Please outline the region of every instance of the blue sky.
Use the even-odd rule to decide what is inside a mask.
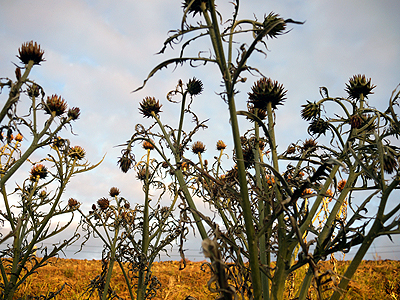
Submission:
[[[138,113],[138,104],[144,96],[153,96],[164,102],[166,93],[174,87],[180,78],[185,82],[194,76],[205,81],[205,91],[195,102],[193,107],[201,119],[210,118],[208,131],[200,132],[197,138],[208,145],[206,155],[211,159],[216,155],[215,142],[222,138],[230,147],[229,122],[227,107],[215,93],[220,91],[220,78],[216,67],[210,65],[193,69],[186,66],[166,69],[154,76],[143,90],[132,94],[155,65],[178,52],[168,49],[164,55],[154,55],[161,49],[169,31],[180,27],[182,9],[180,1],[147,0],[143,1],[85,1],[81,0],[55,1],[42,0],[30,1],[1,1],[0,8],[0,77],[13,77],[17,52],[22,43],[32,40],[37,41],[45,51],[45,61],[31,73],[31,77],[45,88],[47,95],[60,94],[71,106],[78,106],[82,110],[81,119],[74,124],[74,132],[79,135],[69,137],[72,143],[84,147],[91,162],[98,162],[106,153],[106,160],[95,170],[73,179],[64,198],[74,197],[83,203],[82,209],[87,210],[100,197],[106,196],[110,187],[117,186],[125,197],[132,202],[142,202],[140,186],[136,181],[134,171],[124,175],[115,165],[122,149],[114,146],[125,142],[132,135],[135,124],[145,122]],[[300,118],[299,107],[307,101],[319,100],[319,86],[326,86],[333,96],[345,96],[344,87],[349,78],[356,74],[365,74],[376,85],[375,94],[370,97],[370,104],[381,109],[385,109],[392,91],[400,82],[400,20],[398,16],[400,5],[399,0],[371,1],[351,0],[329,1],[290,1],[254,0],[241,2],[240,18],[260,18],[272,11],[284,17],[307,22],[303,25],[290,26],[291,32],[269,42],[267,56],[256,55],[248,62],[257,67],[267,76],[282,83],[288,91],[286,103],[277,110],[277,128],[278,144],[282,152],[289,143],[308,138],[306,131],[307,123]],[[392,245],[387,238],[381,238],[375,247],[382,257],[400,258],[400,252],[386,253],[397,249],[400,239],[396,238]],[[257,78],[249,76],[237,98],[237,109],[245,109],[247,92]],[[164,104],[162,118],[167,122],[176,122],[177,109]],[[218,6],[225,19],[231,16],[231,7],[228,1],[217,1]],[[191,53],[210,48],[205,40],[192,44]],[[199,257],[200,242],[187,246]],[[95,248],[83,254],[90,258],[100,258]]]

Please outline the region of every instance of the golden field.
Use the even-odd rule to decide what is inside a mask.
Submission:
[[[31,296],[48,295],[49,292],[55,292],[65,283],[65,287],[55,299],[84,299],[83,294],[87,286],[101,271],[101,262],[95,260],[53,259],[36,274],[32,275],[19,290],[15,299],[27,299]],[[179,261],[167,261],[165,262],[156,262],[153,267],[153,273],[161,282],[162,286],[154,299],[184,299],[189,295],[199,300],[215,299],[217,295],[208,291],[207,282],[210,277],[210,273],[201,270],[202,262],[188,262],[185,269],[179,271]],[[400,285],[400,261],[378,260],[376,261],[364,261],[353,278],[343,299],[399,299]],[[129,299],[122,273],[117,265],[113,271],[112,288],[121,298]],[[295,277],[294,282],[295,288],[300,283],[305,270],[299,270]],[[342,271],[347,262],[337,262],[338,274]],[[286,299],[295,299],[294,294]],[[97,294],[90,299],[98,299]],[[321,269],[328,267],[326,262]]]

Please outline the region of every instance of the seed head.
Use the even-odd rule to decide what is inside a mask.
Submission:
[[[144,116],[145,117],[150,118],[148,117],[153,117],[152,113],[153,111],[155,115],[158,115],[161,111],[161,105],[158,100],[157,100],[153,97],[145,97],[141,103],[140,102],[140,106],[139,110]]]
[[[101,210],[106,210],[109,206],[109,200],[106,198],[104,197],[102,198],[97,201],[97,203]]]
[[[141,168],[140,170],[139,168],[137,175],[137,179],[143,181],[146,179],[146,168]]]
[[[144,141],[142,145],[144,149],[149,150],[153,150],[154,148],[154,147],[152,143],[148,141]]]
[[[78,206],[79,204],[80,203],[76,200],[72,198],[71,197],[68,201],[68,205],[70,208],[74,208]]]
[[[47,114],[52,114],[54,111],[56,116],[60,116],[65,113],[65,112],[67,108],[67,104],[64,99],[61,98],[61,96],[53,95],[52,96],[47,98],[47,101],[45,106],[44,109]]]
[[[277,105],[282,105],[285,99],[286,91],[283,86],[283,85],[278,83],[277,81],[273,81],[269,78],[263,77],[254,84],[252,88],[251,87],[252,92],[248,93],[249,97],[249,102],[254,108],[258,108],[263,110],[267,110],[268,103],[271,103],[272,108],[275,109],[277,108]]]
[[[257,114],[255,108],[252,106],[248,108],[248,111],[253,114],[257,116],[260,120],[265,120],[267,116],[267,112],[266,111],[262,109],[258,109],[257,112]],[[251,118],[250,121],[253,121]]]
[[[188,9],[188,13],[193,13],[193,16],[195,16],[198,12],[201,16],[202,12],[201,5],[203,3],[205,3],[206,6],[206,10],[209,10],[209,5],[208,1],[202,0],[194,0],[194,1],[191,5],[189,4],[193,1],[191,0],[184,0],[184,3],[183,1],[182,6],[185,10]]]
[[[200,141],[195,142],[192,146],[192,152],[196,154],[200,154],[204,152],[206,150],[205,147],[205,145]]]
[[[74,159],[80,160],[84,158],[86,153],[84,149],[82,147],[78,146],[73,146],[75,147],[70,148],[68,152],[68,156],[69,156]]]
[[[23,140],[23,136],[19,133],[18,133],[15,138],[15,139],[17,142],[21,142]]]
[[[42,164],[38,164],[33,167],[32,168],[30,172],[30,180],[34,182],[36,182],[40,179],[43,179],[47,177],[48,173],[48,171],[46,167]]]
[[[304,152],[305,151],[309,151],[312,152],[316,150],[317,142],[313,139],[307,139],[304,143],[302,148]]]
[[[194,79],[189,79],[189,81],[187,85],[187,90],[190,95],[193,96],[201,94],[203,90],[203,83],[199,80],[194,77],[192,78]]]
[[[318,117],[319,117],[320,113],[320,106],[318,105],[314,102],[309,102],[307,99],[307,104],[301,106],[304,108],[301,111],[301,116],[304,120],[309,121]]]
[[[79,118],[80,114],[80,109],[78,107],[74,107],[70,109],[69,108],[67,115],[69,117],[73,120],[77,120]]]
[[[353,128],[358,129],[362,127],[363,123],[363,121],[362,117],[361,117],[357,114],[356,114],[352,116],[351,117],[349,120],[349,124],[350,122],[351,128]]]
[[[347,182],[347,180],[343,179],[338,182],[338,186],[337,187],[339,192],[342,192],[343,191],[345,186]]]
[[[264,19],[263,25],[264,29],[269,29],[266,33],[267,36],[271,38],[275,38],[279,35],[283,34],[286,28],[286,24],[283,18],[282,19],[279,15],[272,12]]]
[[[329,123],[321,118],[318,118],[313,120],[308,128],[308,132],[310,135],[314,135],[317,134],[319,135],[324,134],[325,136],[326,131],[329,127]]]
[[[385,154],[387,155],[384,155],[383,163],[384,171],[389,174],[392,174],[395,170],[397,168],[398,164],[397,160],[391,155],[389,154]]]
[[[221,140],[218,140],[216,146],[217,150],[222,150],[226,148],[226,144]]]
[[[39,95],[39,86],[36,84],[32,84],[28,89],[28,96],[32,98],[34,97],[38,97]]]
[[[133,167],[134,161],[134,157],[130,152],[128,149],[122,151],[122,157],[120,157],[117,163],[119,166],[122,172],[127,173],[129,169]]]
[[[109,192],[109,195],[112,197],[118,196],[120,193],[119,189],[115,187],[112,187]]]
[[[19,55],[20,56],[17,56],[25,65],[29,63],[29,61],[33,61],[35,65],[36,64],[39,66],[40,62],[44,61],[43,57],[44,51],[40,49],[40,45],[37,44],[37,42],[33,43],[33,41],[31,41],[23,44],[22,44],[21,48],[18,49]]]
[[[347,84],[346,85],[345,91],[349,94],[349,98],[353,99],[357,99],[356,100],[360,98],[361,94],[365,97],[370,94],[374,94],[371,92],[376,86],[371,84],[371,79],[366,79],[365,75],[358,74],[349,79],[349,83]]]

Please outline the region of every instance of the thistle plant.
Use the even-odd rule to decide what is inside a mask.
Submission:
[[[161,285],[160,281],[152,273],[152,265],[156,258],[163,252],[167,252],[167,247],[172,245],[177,238],[185,235],[184,225],[173,215],[177,204],[178,192],[173,190],[168,191],[173,195],[173,201],[167,206],[161,206],[161,201],[168,188],[160,179],[166,178],[161,170],[161,164],[151,157],[151,152],[155,148],[153,140],[145,140],[142,145],[147,152],[143,159],[136,164],[134,168],[137,173],[137,178],[143,185],[144,203],[133,206],[124,198],[119,196],[120,190],[114,187],[110,189],[109,195],[111,199],[104,197],[97,201],[97,205],[93,205],[92,210],[87,216],[80,210],[82,216],[81,227],[86,233],[86,240],[82,245],[92,236],[102,240],[104,247],[102,260],[103,264],[102,273],[92,280],[84,295],[88,300],[93,293],[97,291],[100,299],[113,299],[118,297],[111,287],[111,278],[114,264],[118,264],[123,273],[126,285],[132,299],[152,299]],[[150,191],[158,194],[158,199],[152,201]],[[120,159],[120,167],[124,166]]]
[[[309,138],[289,145],[284,151],[278,150],[279,138],[276,134],[275,109],[285,109],[283,105],[287,100],[284,85],[263,75],[259,67],[248,66],[248,58],[256,52],[263,52],[269,40],[285,33],[288,25],[301,23],[270,13],[261,21],[248,19],[238,20],[239,1],[233,1],[233,16],[225,22],[220,22],[221,16],[213,0],[203,1],[184,1],[181,27],[166,40],[160,53],[164,53],[171,44],[182,42],[179,56],[162,62],[150,72],[141,89],[155,73],[172,64],[193,63],[212,63],[218,66],[223,84],[222,99],[227,104],[234,148],[233,167],[225,170],[220,162],[224,148],[220,142],[217,148],[222,153],[214,162],[205,164],[204,151],[212,148],[199,142],[193,142],[192,138],[201,124],[195,116],[195,128],[185,134],[183,124],[185,114],[194,114],[187,103],[188,89],[180,80],[176,89],[168,94],[167,100],[171,101],[173,96],[180,96],[180,119],[177,127],[162,123],[160,111],[162,102],[146,97],[140,105],[141,113],[155,122],[147,128],[139,124],[122,154],[131,156],[134,143],[144,139],[155,139],[157,152],[170,172],[198,228],[214,275],[209,282],[222,298],[282,299],[286,281],[291,280],[294,271],[304,267],[308,270],[299,290],[294,292],[298,299],[306,299],[312,283],[316,286],[317,298],[339,299],[375,237],[399,233],[399,205],[388,205],[390,196],[399,187],[398,162],[400,149],[389,142],[398,138],[400,128],[396,111],[400,94],[397,88],[393,93],[385,113],[374,109],[367,101],[375,86],[363,75],[354,75],[345,87],[348,96],[331,98],[326,87],[320,89],[322,99],[304,104],[300,116],[311,123],[308,128]],[[361,245],[352,262],[334,289],[326,290],[326,272],[321,272],[319,263],[334,253],[347,252],[357,245]],[[236,102],[240,83],[246,81],[245,75],[249,70],[260,75],[248,93],[248,111],[236,111]],[[185,56],[188,45],[200,38],[209,37],[213,49],[206,56],[200,51],[198,56]],[[223,225],[215,223],[212,218],[198,211],[193,201],[193,197],[200,197],[222,221]],[[198,162],[187,159],[184,153],[191,141],[193,153],[198,155]],[[242,115],[249,121],[250,130],[239,130],[238,119]],[[325,113],[324,106],[335,105],[342,111],[333,116]],[[252,38],[249,45],[241,42],[239,38],[249,32]],[[203,19],[194,25],[189,22],[192,14]],[[379,201],[378,209],[373,211],[372,201]],[[330,142],[324,143],[322,136],[330,137]],[[205,224],[212,229],[205,233]],[[229,259],[232,265],[224,263]],[[161,133],[154,132],[157,127]]]
[[[78,108],[72,108],[68,110],[66,101],[57,95],[49,96],[45,102],[45,93],[42,87],[29,78],[29,73],[34,65],[39,65],[43,60],[44,53],[36,43],[31,42],[21,45],[18,57],[25,66],[16,68],[16,82],[8,78],[2,78],[0,82],[1,90],[9,88],[8,97],[0,113],[1,128],[0,169],[0,186],[2,197],[0,216],[3,227],[0,243],[2,247],[0,254],[0,272],[2,280],[0,284],[0,299],[13,299],[13,295],[24,282],[51,258],[56,256],[77,239],[77,235],[68,238],[49,249],[43,245],[49,238],[56,237],[70,225],[74,216],[74,212],[80,205],[78,201],[74,199],[64,200],[66,187],[72,176],[93,169],[97,165],[90,165],[85,158],[85,150],[79,146],[70,147],[70,141],[58,136],[62,129],[78,119],[80,112]],[[31,160],[32,154],[41,147],[49,153],[42,159],[35,162]],[[50,224],[60,216],[68,217],[66,223]],[[11,178],[26,178],[12,189]],[[29,173],[21,168],[24,163],[32,165]],[[26,113],[21,106],[21,102],[28,107]],[[35,255],[36,252],[40,253],[40,257]]]

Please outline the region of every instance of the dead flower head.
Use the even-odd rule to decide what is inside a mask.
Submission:
[[[34,182],[36,182],[40,179],[43,179],[47,177],[48,173],[48,171],[46,167],[42,164],[38,164],[33,167],[32,168],[30,172],[30,180]]]
[[[204,152],[206,150],[205,147],[205,145],[200,141],[195,142],[192,146],[192,152],[196,154],[200,154]]]
[[[56,116],[60,116],[65,113],[65,112],[67,108],[67,104],[64,99],[61,98],[61,96],[53,95],[52,96],[47,98],[46,105],[45,103],[44,109],[47,114],[52,114],[54,111]]]
[[[33,61],[35,65],[36,64],[39,66],[40,62],[44,61],[43,57],[44,51],[40,49],[40,45],[37,44],[37,42],[30,41],[23,44],[22,44],[21,48],[18,49],[19,55],[20,56],[17,56],[25,65],[29,63],[29,61]]]
[[[376,86],[371,84],[371,79],[367,79],[364,75],[358,74],[349,79],[349,83],[347,84],[346,85],[345,91],[349,94],[349,98],[354,99],[360,99],[360,98],[362,94],[365,98],[366,97],[370,94],[374,94],[371,92]]]
[[[68,156],[69,156],[74,159],[80,160],[84,158],[86,154],[85,150],[81,147],[79,146],[75,146],[71,148],[70,148],[68,152]]]
[[[277,109],[277,105],[282,105],[285,99],[286,91],[283,86],[276,81],[271,80],[273,79],[263,77],[256,82],[251,89],[252,91],[248,93],[249,98],[249,102],[254,108],[258,108],[263,110],[267,110],[268,103],[270,103],[273,109]]]
[[[153,117],[153,112],[156,116],[157,115],[161,112],[161,108],[162,106],[159,102],[159,100],[157,100],[153,97],[145,97],[141,103],[140,102],[140,106],[139,110],[142,115],[143,113],[143,116],[148,118]]]

